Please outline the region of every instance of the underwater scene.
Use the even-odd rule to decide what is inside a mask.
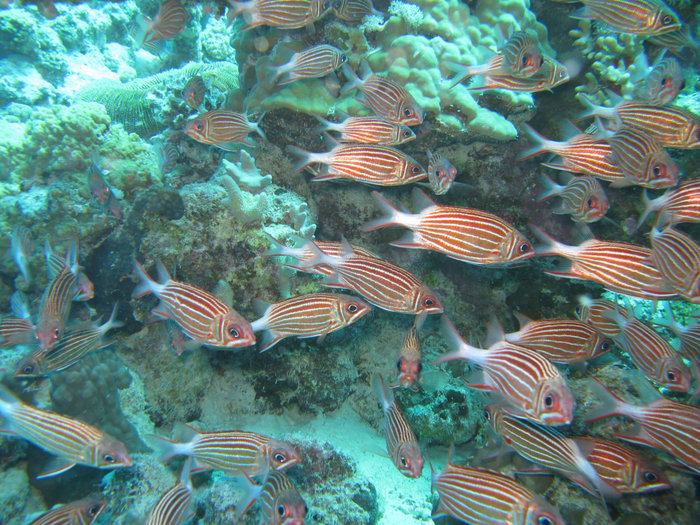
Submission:
[[[102,1],[0,0],[0,524],[401,525],[639,525],[700,524],[700,297],[700,4],[692,0],[146,0]]]

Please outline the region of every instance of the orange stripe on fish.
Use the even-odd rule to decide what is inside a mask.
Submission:
[[[311,293],[287,299],[277,303],[270,304],[260,301],[256,301],[256,309],[261,317],[250,324],[254,332],[264,331],[264,335],[261,341],[261,352],[266,351],[284,338],[292,336],[300,338],[321,337],[354,323],[370,311],[371,307],[359,298],[343,294],[321,293]]]
[[[250,146],[255,145],[247,139],[250,132],[257,132],[264,140],[265,136],[259,125],[260,121],[256,122],[250,122],[245,114],[221,109],[217,109],[203,113],[187,122],[185,128],[185,133],[197,141],[206,144],[214,145],[225,150],[236,151],[235,144],[240,143]]]
[[[298,29],[311,24],[322,17],[330,8],[327,1],[319,0],[250,0],[242,2],[228,0],[232,7],[227,14],[229,24],[238,16],[243,13],[246,18],[247,24],[242,31],[262,25],[288,29]]]
[[[674,186],[678,183],[678,168],[667,153],[653,137],[640,130],[628,128],[622,128],[608,138],[612,151],[610,161],[621,169],[626,175],[626,179],[631,183],[649,188],[656,189]]]
[[[164,493],[149,514],[144,525],[183,525],[193,513],[189,511],[192,500],[193,493],[190,475],[192,460],[191,456],[186,459],[179,481],[174,486]]]
[[[321,78],[331,73],[341,67],[341,65],[347,61],[347,56],[337,48],[327,44],[321,44],[294,54],[288,63],[275,67],[272,83],[276,83],[280,85],[285,85],[302,79],[311,78]],[[286,73],[289,77],[277,83],[278,78]]]
[[[420,376],[422,369],[421,346],[417,331],[421,328],[426,316],[421,315],[416,317],[413,325],[404,338],[399,353],[399,358],[397,362],[397,371],[398,373],[397,384],[388,386],[391,389],[399,387],[412,389],[414,391],[419,391],[416,382],[421,380]]]
[[[348,117],[339,123],[330,122],[317,116],[316,118],[323,124],[315,131],[319,132],[334,131],[342,134],[337,140],[342,143],[360,143],[389,145],[398,145],[415,139],[415,134],[409,127],[397,125],[377,116]]]
[[[43,294],[36,329],[36,336],[39,341],[42,350],[49,351],[56,345],[63,335],[69,315],[77,281],[77,276],[71,268],[65,266],[62,270],[48,285]]]
[[[597,221],[605,215],[609,207],[609,203],[606,194],[597,179],[591,175],[572,176],[564,186],[557,184],[545,174],[541,174],[541,180],[545,190],[538,196],[538,202],[557,196],[562,199],[561,205],[552,212],[556,214],[570,214],[572,219],[576,222],[591,223]]]
[[[623,32],[646,36],[660,35],[679,30],[681,25],[676,13],[661,0],[582,0],[585,6],[582,10],[576,11],[572,16],[576,18],[581,18],[595,20],[605,23],[615,29]]]
[[[442,154],[428,150],[427,154],[429,161],[428,169],[427,173],[431,190],[437,195],[444,195],[451,187],[457,174],[457,170]]]
[[[148,22],[148,27],[145,35],[144,42],[153,42],[161,40],[171,40],[177,37],[184,29],[189,19],[189,14],[179,0],[166,0],[161,6],[155,17],[152,21],[146,18]]]
[[[380,15],[384,14],[375,9],[371,0],[337,0],[332,3],[332,9],[334,13],[339,19],[352,22],[360,22],[367,14],[375,14]]]
[[[700,246],[689,236],[679,231],[669,227],[660,232],[655,226],[650,233],[651,245],[651,257],[653,262],[673,289],[686,300],[696,304],[700,304]]]
[[[677,188],[669,190],[661,196],[652,200],[648,199],[647,191],[644,192],[644,200],[645,210],[638,222],[638,228],[644,222],[649,213],[656,211],[657,213],[654,223],[658,228],[662,228],[684,222],[700,222],[700,179],[681,180]]]
[[[98,500],[91,498],[87,498],[82,500],[64,505],[49,511],[43,514],[31,522],[29,525],[90,525],[95,522],[99,516],[107,506],[107,502]]]
[[[274,525],[303,525],[307,512],[307,506],[295,485],[285,473],[277,471],[272,471],[266,477],[259,497],[265,524]]]
[[[470,208],[437,205],[419,190],[414,190],[415,205],[422,211],[415,214],[403,212],[394,207],[377,192],[373,192],[376,202],[384,213],[383,217],[370,222],[363,227],[364,232],[392,225],[400,225],[408,228],[412,231],[404,239],[389,244],[396,246],[434,250],[455,259],[474,264],[506,264],[520,262],[534,256],[534,251],[529,241],[511,225],[502,219],[490,213]]]

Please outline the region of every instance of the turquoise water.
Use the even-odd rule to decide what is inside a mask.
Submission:
[[[394,206],[420,212],[419,188],[439,204],[475,208],[495,215],[517,230],[530,247],[539,244],[533,225],[565,243],[578,246],[589,234],[560,209],[560,198],[537,202],[543,173],[565,185],[566,177],[542,164],[548,156],[517,161],[529,146],[524,123],[550,139],[570,139],[568,124],[584,111],[581,94],[604,106],[643,96],[648,72],[661,61],[676,56],[686,83],[672,104],[698,116],[698,55],[692,41],[661,53],[670,44],[569,15],[582,4],[520,0],[377,2],[366,17],[350,21],[339,2],[321,18],[291,29],[263,25],[243,31],[247,14],[228,23],[226,2],[170,2],[168,26],[156,1],[50,3],[0,1],[0,218],[2,259],[0,311],[8,321],[12,294],[20,290],[27,299],[30,326],[41,324],[47,291],[59,272],[48,272],[44,244],[47,239],[62,265],[75,239],[79,243],[77,261],[94,292],[72,302],[64,336],[105,322],[116,304],[118,324],[100,340],[112,343],[39,380],[15,377],[25,359],[40,347],[32,328],[20,343],[0,350],[3,384],[29,406],[87,423],[123,443],[134,465],[111,470],[81,465],[43,480],[36,477],[56,467],[55,454],[30,443],[1,403],[0,422],[18,434],[0,437],[0,524],[26,524],[55,506],[95,497],[107,505],[94,523],[144,523],[154,505],[181,478],[182,457],[160,462],[151,434],[169,438],[178,422],[205,432],[236,430],[256,432],[291,444],[301,461],[285,471],[308,506],[305,524],[428,524],[440,498],[432,489],[428,460],[416,480],[403,475],[386,452],[384,417],[371,383],[378,373],[392,386],[398,382],[397,359],[416,312],[409,299],[388,311],[383,301],[397,292],[397,282],[373,295],[323,287],[323,277],[282,266],[295,260],[262,256],[271,246],[270,236],[291,247],[310,237],[322,242],[346,240],[409,272],[425,286],[464,339],[479,348],[491,343],[486,328],[494,316],[508,333],[517,330],[516,311],[533,319],[574,318],[580,295],[612,298],[647,322],[664,320],[666,303],[683,326],[692,326],[697,307],[677,296],[660,304],[608,292],[600,284],[545,275],[566,263],[562,257],[485,260],[473,265],[434,251],[395,246],[407,229],[401,226],[365,231],[362,226],[384,213],[371,194],[375,189]],[[235,308],[239,332],[261,316],[254,299],[275,303],[298,295],[332,291],[364,296],[372,310],[323,337],[287,338],[261,354],[255,346],[221,347],[193,345],[176,324],[152,315],[151,309],[175,316],[151,295],[131,297],[138,280],[134,258],[156,279],[159,260],[174,279],[214,294],[225,308]],[[423,370],[415,390],[400,387],[392,391],[425,456],[438,473],[446,466],[450,446],[452,462],[511,474],[533,466],[515,454],[500,456],[482,409],[491,399],[463,382],[476,369],[465,362],[433,363],[450,350],[439,315],[430,313],[418,333]],[[352,83],[352,71],[365,80],[369,70],[405,89],[409,107],[424,115],[408,125],[417,138],[390,148],[398,158],[425,171],[432,151],[456,168],[455,182],[434,194],[429,177],[407,184],[368,185],[356,180],[313,181],[298,150],[327,153],[339,147],[320,132],[318,117],[341,123],[346,115],[372,115]],[[561,475],[517,476],[517,480],[557,509],[567,524],[692,523],[699,512],[697,477],[673,468],[674,457],[655,448],[629,445],[638,455],[660,466],[673,490],[623,496],[606,504]],[[692,395],[650,385],[619,341],[611,353],[592,360],[587,367],[556,365],[576,401],[572,423],[558,428],[564,435],[609,437],[631,425],[624,417],[584,423],[595,400],[587,384],[595,377],[630,402],[643,405],[661,394],[687,404]],[[525,30],[544,62],[538,80],[555,64],[570,77],[548,90],[474,89],[489,84],[481,74],[457,84],[466,67],[486,64],[514,33]],[[192,473],[192,497],[183,518],[193,513],[190,523],[234,523],[247,489],[242,478],[215,469]],[[605,217],[589,225],[596,238],[648,246],[654,216],[635,228],[644,206],[641,186],[614,187],[602,181],[610,206]],[[329,67],[335,71],[281,84],[292,76],[274,72],[296,54],[321,43],[333,46],[344,56]],[[218,109],[245,114],[260,129],[235,136],[195,130],[196,118]],[[667,148],[682,181],[698,178],[698,149]],[[690,2],[671,2],[685,30],[697,37],[699,8]],[[24,276],[15,260],[10,240],[19,226],[31,239]],[[258,502],[240,523],[268,523]],[[682,223],[677,229],[698,240],[697,223]],[[697,352],[682,354],[682,367],[697,366]],[[676,350],[680,343],[672,332],[655,327]],[[265,467],[253,473],[256,483],[265,483]],[[518,85],[528,79],[500,70]],[[351,255],[341,247],[337,265]],[[439,517],[437,523],[458,523],[452,517]],[[377,149],[367,155],[379,165]]]

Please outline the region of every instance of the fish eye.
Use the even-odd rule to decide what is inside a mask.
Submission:
[[[59,338],[60,336],[60,330],[59,328],[55,328],[53,333],[54,335],[54,337]]]
[[[286,458],[287,459],[285,455],[281,453],[278,453],[274,455],[274,460],[279,463],[283,463],[286,462]]]
[[[353,313],[357,311],[358,309],[358,305],[355,303],[351,303],[347,306],[347,310],[351,313]]]
[[[667,379],[672,382],[676,382],[677,381],[677,377],[675,373],[672,371],[668,371],[666,375]]]
[[[106,453],[102,456],[104,461],[108,463],[114,463],[115,461],[115,457],[108,453]]]
[[[286,510],[284,506],[283,505],[279,505],[281,506],[278,506],[277,511],[280,517],[284,517]]]
[[[195,126],[195,128],[196,130],[202,132],[204,127],[202,123],[197,123]]]
[[[606,351],[610,348],[610,344],[608,341],[604,341],[601,346],[601,350]]]
[[[530,64],[530,60],[528,56],[527,55],[523,55],[522,60],[522,65],[525,66],[529,65]]]
[[[546,407],[551,408],[554,404],[554,399],[552,395],[547,395],[544,399],[544,403]]]
[[[412,116],[413,111],[409,108],[405,108],[403,113],[404,113],[405,116],[408,117]]]
[[[680,84],[679,89],[681,92],[684,88],[685,90],[686,84],[685,79],[683,79]]]
[[[669,15],[665,15],[662,20],[663,24],[665,25],[669,25],[673,23],[673,18]]]
[[[658,480],[658,476],[655,473],[651,472],[646,472],[644,475],[644,479],[649,482],[655,482]]]
[[[410,130],[406,130],[403,132],[403,136],[407,138],[411,136],[411,132]]]
[[[418,373],[420,374],[423,368],[422,362],[418,362],[417,369]]]
[[[525,242],[520,245],[519,249],[521,253],[527,253],[531,248],[529,243],[527,242]]]
[[[424,299],[423,303],[424,305],[429,307],[434,305],[435,303],[434,299],[432,297],[428,297]]]
[[[407,461],[405,456],[401,456],[400,459],[401,464],[403,467],[407,467]]]
[[[658,164],[653,167],[653,176],[658,177],[666,174],[666,169],[664,165],[662,164]]]
[[[491,419],[491,415],[489,410],[488,409],[484,409],[483,414],[484,418],[488,421],[492,420]]]
[[[340,58],[340,62],[343,63],[345,63],[347,60],[347,56],[345,54],[341,54]]]
[[[422,170],[422,168],[421,167],[417,165],[413,165],[411,168],[411,172],[415,174],[419,174]]]
[[[549,517],[545,516],[540,516],[537,521],[538,525],[553,525],[553,523],[551,519]]]
[[[88,510],[88,515],[92,517],[96,516],[100,509],[100,505],[92,505]]]
[[[400,373],[402,366],[402,361],[403,360],[399,359],[396,364],[397,369]]]
[[[22,374],[27,375],[32,374],[34,369],[33,365],[26,365],[21,369]]]
[[[236,339],[240,337],[240,332],[236,326],[233,326],[227,329],[228,333],[232,338]]]
[[[593,199],[589,198],[586,203],[589,208],[592,208],[593,206]]]
[[[541,56],[540,56],[539,60],[539,64],[540,68],[542,66],[544,62],[544,58]]]
[[[435,170],[435,174],[438,178],[441,174],[441,171],[438,169]]]

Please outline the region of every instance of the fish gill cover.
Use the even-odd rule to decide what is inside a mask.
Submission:
[[[700,245],[698,14],[691,1],[416,0],[80,1],[0,0],[0,249],[0,524],[41,523],[358,524],[497,523],[577,524],[691,523],[700,512],[696,496],[700,457],[700,321]]]

